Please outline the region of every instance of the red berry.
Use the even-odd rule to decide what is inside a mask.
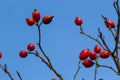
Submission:
[[[26,50],[22,50],[19,52],[19,56],[22,58],[28,57],[27,56],[28,54]]]
[[[110,52],[106,51],[104,51],[100,53],[100,57],[103,58],[108,58],[110,56]]]
[[[52,78],[51,80],[58,80],[56,78]]]
[[[42,18],[42,23],[47,24],[49,24],[52,20],[54,16],[47,15]]]
[[[82,60],[83,60],[89,57],[90,54],[89,49],[85,49],[81,51],[79,55],[79,59]]]
[[[101,52],[101,47],[98,45],[97,44],[94,48],[94,52],[99,53]]]
[[[27,18],[26,21],[29,26],[32,26],[35,22],[33,18]]]
[[[0,58],[2,58],[2,52],[0,52]]]
[[[92,60],[94,60],[98,57],[97,56],[96,52],[92,51],[94,52],[90,52],[90,59]]]
[[[40,12],[35,9],[32,13],[32,17],[37,23],[40,19]]]
[[[35,49],[35,45],[32,43],[31,43],[27,45],[27,49],[30,51],[33,51]]]
[[[93,66],[94,62],[90,60],[86,59],[87,60],[84,60],[82,64],[84,65],[84,67],[88,68]]]
[[[82,23],[82,19],[78,17],[76,17],[75,20],[75,24],[77,25],[81,25]]]
[[[108,28],[115,28],[115,25],[113,21],[111,20],[107,20],[106,19],[105,24],[107,27]]]

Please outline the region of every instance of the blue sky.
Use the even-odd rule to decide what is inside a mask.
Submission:
[[[112,5],[114,0],[94,0],[90,1],[86,0],[36,0],[26,0],[22,1],[18,0],[1,0],[0,3],[0,11],[1,9],[0,16],[0,49],[3,53],[3,57],[0,61],[1,65],[7,64],[9,70],[16,80],[18,80],[18,78],[15,72],[17,69],[21,74],[23,80],[49,80],[53,77],[56,77],[46,66],[38,58],[32,55],[30,55],[26,58],[25,59],[21,59],[18,54],[20,50],[25,49],[26,49],[27,44],[32,43],[36,44],[38,39],[37,29],[35,26],[29,27],[26,23],[25,19],[31,17],[31,14],[34,9],[37,9],[41,14],[41,18],[46,15],[51,15],[55,16],[52,22],[48,25],[42,25],[41,31],[42,33],[42,44],[43,48],[47,54],[50,58],[53,64],[57,71],[61,73],[65,80],[73,80],[73,74],[74,74],[77,67],[77,63],[79,59],[78,56],[82,49],[84,49],[88,48],[93,51],[93,48],[97,43],[89,39],[84,36],[79,34],[79,27],[74,24],[74,20],[76,16],[81,17],[83,20],[83,25],[82,25],[85,32],[86,32],[94,37],[96,37],[98,34],[97,28],[99,27],[103,33],[106,37],[105,38],[107,42],[111,49],[114,47],[112,43],[113,41],[108,30],[105,26],[102,18],[100,15],[104,14],[103,15],[111,19],[116,23],[117,23],[117,16],[114,9],[113,5]],[[98,71],[97,79],[102,78],[105,80],[119,80],[120,77],[118,76],[110,70],[105,68],[100,68]],[[95,66],[91,67],[93,68],[85,69],[81,64],[81,69],[78,75],[77,80],[82,80],[80,79],[85,78],[85,80],[93,80],[94,76],[94,70]],[[113,61],[112,63],[111,58],[105,60],[101,59],[100,62],[104,64],[112,65],[114,66]],[[0,78],[3,80],[7,80],[9,79],[7,75],[0,69]],[[38,50],[38,48],[36,45],[36,50]]]

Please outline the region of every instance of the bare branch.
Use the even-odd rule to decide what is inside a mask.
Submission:
[[[96,80],[97,72],[98,65],[97,67],[96,65],[95,69],[94,80]]]
[[[119,14],[119,9],[118,0],[115,0],[113,4],[113,5],[115,9],[117,14]]]
[[[99,37],[106,48],[111,54],[111,51],[105,41],[102,33],[98,27]]]
[[[108,18],[102,15],[101,16],[104,20],[105,22],[107,19]]]
[[[14,79],[9,71],[8,72],[7,64],[4,65],[4,68],[0,63],[0,66],[4,72],[8,75],[11,80],[15,80]]]
[[[31,52],[28,52],[28,54],[32,54],[36,56],[37,57],[39,57],[42,61],[44,63],[48,66],[49,69],[53,71],[56,75],[56,76],[60,78],[60,80],[63,80],[62,76],[49,64],[39,53],[39,52],[36,51],[35,53]]]
[[[56,74],[56,76],[58,76],[60,78],[60,80],[63,80],[63,78],[62,78],[61,74],[58,73],[57,71],[54,69],[54,67],[52,66],[52,64],[48,56],[46,54],[44,51],[41,45],[41,31],[40,31],[40,27],[41,27],[42,22],[39,24],[38,23],[36,25],[38,29],[38,46],[40,50],[45,58],[45,59],[43,57],[39,55],[39,53],[37,51],[35,55],[41,59]],[[45,59],[47,59],[45,60]],[[46,61],[47,60],[47,61]]]
[[[81,61],[78,61],[78,67],[74,75],[74,79],[72,80],[76,80],[76,78],[80,69],[80,65]]]
[[[115,35],[111,28],[109,28],[110,31],[115,41]]]
[[[42,21],[40,24],[36,24],[36,25],[38,28],[38,38],[39,36],[38,44],[39,48],[44,56],[47,60],[50,66],[53,67],[49,58],[46,54],[42,48],[41,43],[41,33],[40,28],[42,24]]]
[[[102,65],[98,64],[99,67],[103,67],[111,69],[113,71],[118,75],[120,75],[120,73],[118,72],[111,66]]]
[[[22,78],[19,72],[17,70],[16,72],[20,80],[22,80]]]
[[[82,26],[80,26],[80,34],[81,34],[95,41],[104,49],[104,47],[100,41],[98,39],[93,37],[89,35],[83,31]]]

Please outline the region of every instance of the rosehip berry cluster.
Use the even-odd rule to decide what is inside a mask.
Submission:
[[[35,9],[32,13],[32,18],[27,18],[26,21],[29,26],[32,26],[35,22],[38,23],[40,19],[41,15],[40,16],[40,12]]]
[[[32,13],[32,18],[26,18],[26,22],[29,26],[33,26],[36,22],[37,25],[41,17],[40,13],[36,8]],[[54,16],[47,15],[42,18],[42,23],[45,24],[49,24],[52,20],[52,19]]]
[[[24,58],[28,56],[28,52],[29,51],[34,51],[35,47],[36,46],[32,43],[31,43],[27,45],[27,50],[28,50],[27,52],[26,50],[22,50],[19,52],[19,56],[22,58]]]
[[[80,52],[79,57],[80,60],[83,60],[83,63],[81,63],[85,66],[84,67],[88,68],[93,66],[94,65],[94,61],[92,60],[95,60],[100,57],[101,58],[105,59],[109,57],[110,56],[110,52],[109,52],[105,50],[101,51],[101,47],[98,45],[97,45],[94,47],[94,51],[90,51],[89,49],[85,49]]]

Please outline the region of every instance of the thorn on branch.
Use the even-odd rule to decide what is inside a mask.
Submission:
[[[39,57],[39,54],[36,50],[35,56]]]

